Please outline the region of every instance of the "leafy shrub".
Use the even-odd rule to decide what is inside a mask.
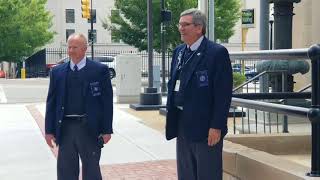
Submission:
[[[233,86],[234,88],[237,87],[246,81],[246,79],[245,75],[240,73],[234,72],[233,75]]]

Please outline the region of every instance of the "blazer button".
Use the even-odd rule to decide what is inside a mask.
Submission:
[[[58,121],[61,125],[62,121],[61,120]]]
[[[64,107],[61,107],[62,110],[64,110]]]

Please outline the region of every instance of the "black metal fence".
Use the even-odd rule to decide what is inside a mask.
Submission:
[[[128,51],[108,50],[95,50],[94,52],[94,56],[110,56],[114,57],[118,55],[125,54],[133,54],[138,55],[142,57],[142,64],[141,62],[142,67],[141,68],[142,72],[142,76],[145,80],[148,76],[148,53],[145,51],[140,52],[138,51]],[[67,54],[67,50],[64,48],[47,48],[46,51],[46,63],[49,64],[55,64],[61,60],[62,59],[68,56]],[[161,60],[162,62],[162,57],[160,53],[154,52],[153,57],[153,65],[156,66],[160,66],[160,70],[162,71]],[[170,69],[171,58],[171,53],[167,52],[165,56],[165,69],[167,73]],[[107,63],[109,67],[111,67],[115,69],[116,63]],[[91,56],[91,52],[89,51],[88,50],[87,55],[87,56]],[[168,73],[165,74],[168,75]]]
[[[249,131],[253,129],[258,134],[258,125],[257,118],[258,112],[263,115],[264,133],[266,132],[266,124],[269,124],[269,129],[271,133],[271,129],[270,112],[277,115],[272,117],[276,119],[277,128],[277,132],[279,132],[278,128],[279,120],[278,118],[279,114],[294,117],[299,117],[307,121],[308,119],[311,123],[312,140],[311,171],[307,175],[315,177],[320,177],[320,44],[312,46],[308,49],[273,50],[249,52],[230,53],[230,58],[235,61],[237,60],[244,61],[253,60],[257,61],[266,60],[286,60],[293,61],[305,59],[306,60],[311,60],[312,70],[312,75],[311,106],[307,108],[266,102],[236,98],[232,98],[232,106],[237,110],[241,109],[240,114],[241,119],[237,121],[234,115],[234,121],[233,119],[234,129],[234,133],[236,133],[237,126],[240,126],[240,129]],[[285,99],[289,97],[302,98],[307,98],[311,95],[307,93],[296,95],[298,94],[279,93],[275,96],[280,99]],[[248,93],[241,98],[254,98],[267,99],[270,101],[270,97],[268,98],[266,94],[260,95],[256,93],[252,94]],[[268,119],[266,122],[265,113],[269,113]],[[253,122],[251,121],[250,114],[253,114],[254,120]]]

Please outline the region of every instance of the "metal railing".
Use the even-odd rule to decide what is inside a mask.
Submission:
[[[320,177],[320,45],[318,44],[309,48],[301,49],[277,50],[252,51],[250,52],[240,52],[230,53],[231,60],[240,60],[244,61],[249,60],[255,60],[259,61],[264,60],[287,60],[291,61],[302,60],[311,60],[312,72],[311,80],[312,84],[311,97],[311,108],[306,108],[272,103],[257,101],[235,98],[232,99],[232,106],[235,107],[239,106],[243,108],[250,108],[255,109],[256,116],[258,110],[261,111],[265,111],[280,114],[289,115],[306,119],[310,120],[312,129],[311,130],[312,138],[311,167],[311,171],[306,175],[314,177]]]
[[[237,92],[239,90],[244,88],[246,89],[246,93],[249,93],[249,85],[250,83],[254,83],[254,92],[256,92],[257,91],[256,84],[255,82],[259,80],[260,77],[267,76],[267,81],[268,79],[268,75],[271,74],[281,74],[282,80],[282,89],[284,90],[285,84],[284,86],[285,82],[285,78],[283,78],[286,74],[287,72],[282,70],[280,71],[264,71],[258,74],[252,78],[241,84],[233,89],[233,92]]]

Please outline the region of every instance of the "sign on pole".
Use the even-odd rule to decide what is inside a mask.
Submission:
[[[242,28],[254,28],[255,26],[255,16],[254,9],[243,9],[242,12]]]

